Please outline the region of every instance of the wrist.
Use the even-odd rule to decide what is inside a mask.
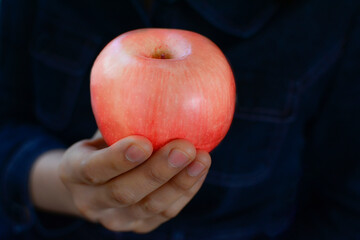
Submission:
[[[34,164],[31,171],[29,185],[30,183],[30,193],[32,201],[35,207],[46,211],[60,213],[62,214],[79,215],[75,206],[72,199],[71,194],[62,182],[59,176],[58,171],[58,167],[65,151],[66,150],[52,150],[40,155]]]

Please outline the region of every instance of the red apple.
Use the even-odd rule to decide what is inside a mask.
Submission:
[[[125,137],[131,135],[141,135],[147,137],[152,143],[155,150],[174,139],[186,139],[193,143],[197,149],[210,151],[220,143],[228,131],[233,118],[236,92],[233,73],[223,53],[214,43],[204,36],[190,31],[171,29],[139,29],[122,34],[110,42],[98,56],[93,66],[91,74],[91,98],[92,106],[98,127],[108,146]]]

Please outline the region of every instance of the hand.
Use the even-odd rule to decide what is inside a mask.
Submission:
[[[131,231],[139,233],[145,233],[153,230],[163,223],[176,216],[200,189],[211,163],[210,155],[203,151],[197,151],[192,144],[184,140],[175,140],[169,143],[154,153],[150,141],[143,137],[137,136],[130,136],[119,141],[108,148],[102,138],[97,137],[91,140],[86,140],[76,143],[66,151],[59,166],[59,173],[62,181],[69,190],[77,210],[80,215],[93,222],[98,222],[108,229],[115,231]]]

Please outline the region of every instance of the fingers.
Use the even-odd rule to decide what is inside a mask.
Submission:
[[[184,140],[174,140],[159,150],[146,162],[131,171],[127,172],[121,176],[118,177],[106,184],[107,187],[105,195],[108,199],[105,201],[109,202],[113,199],[113,207],[124,206],[131,205],[139,201],[152,192],[166,183],[196,158],[196,149],[192,144]]]
[[[72,147],[72,151],[68,151],[71,156],[64,156],[71,160],[67,162],[66,166],[63,167],[62,171],[70,181],[91,184],[101,184],[106,182],[117,176],[122,174],[137,166],[151,156],[152,152],[152,143],[147,139],[140,136],[131,136],[121,140],[109,147],[98,150],[98,149],[103,143],[101,138],[80,142]]]
[[[147,218],[152,216],[163,212],[171,206],[175,202],[182,197],[185,196],[192,198],[193,194],[193,188],[199,181],[208,171],[210,167],[211,163],[211,159],[208,153],[203,151],[199,151],[195,160],[188,167],[184,169],[167,183],[158,189],[147,196],[139,202],[131,207],[134,218]]]
[[[163,223],[176,216],[189,202],[195,195],[199,190],[203,183],[207,173],[207,170],[200,176],[193,179],[196,179],[194,184],[191,188],[187,190],[187,193],[180,196],[177,200],[172,203],[163,211],[151,216],[146,218],[143,216],[133,216],[133,208],[113,208],[106,211],[99,219],[99,221],[103,226],[112,231],[132,231],[138,233],[145,233],[149,232],[153,230]],[[186,168],[182,171],[186,174]]]
[[[142,234],[147,233],[155,229],[160,225],[163,223],[168,221],[173,218],[177,216],[181,211],[191,200],[194,197],[201,187],[205,179],[206,175],[207,174],[203,174],[200,178],[188,192],[188,194],[181,197],[168,208],[164,211],[159,214],[141,221],[137,222],[136,226],[133,226],[133,231],[137,233]]]

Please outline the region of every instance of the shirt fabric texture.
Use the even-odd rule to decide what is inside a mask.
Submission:
[[[0,239],[119,239],[123,240],[142,239],[196,240],[239,239],[360,239],[360,7],[360,2],[355,0],[295,0],[291,1],[259,0],[246,1],[242,0],[223,1],[209,0],[156,0],[150,12],[145,9],[141,1],[133,0],[120,1],[50,0],[2,0],[0,10],[0,223]],[[29,195],[29,175],[32,164],[39,155],[51,149],[66,148],[75,142],[92,136],[97,128],[91,109],[89,87],[90,71],[95,58],[108,42],[123,32],[145,27],[177,28],[194,31],[204,35],[216,43],[228,58],[234,72],[237,89],[237,99],[234,119],[229,132],[223,141],[212,153],[212,166],[201,190],[179,215],[149,234],[119,233],[111,232],[100,226],[76,218],[38,211],[32,204]]]

